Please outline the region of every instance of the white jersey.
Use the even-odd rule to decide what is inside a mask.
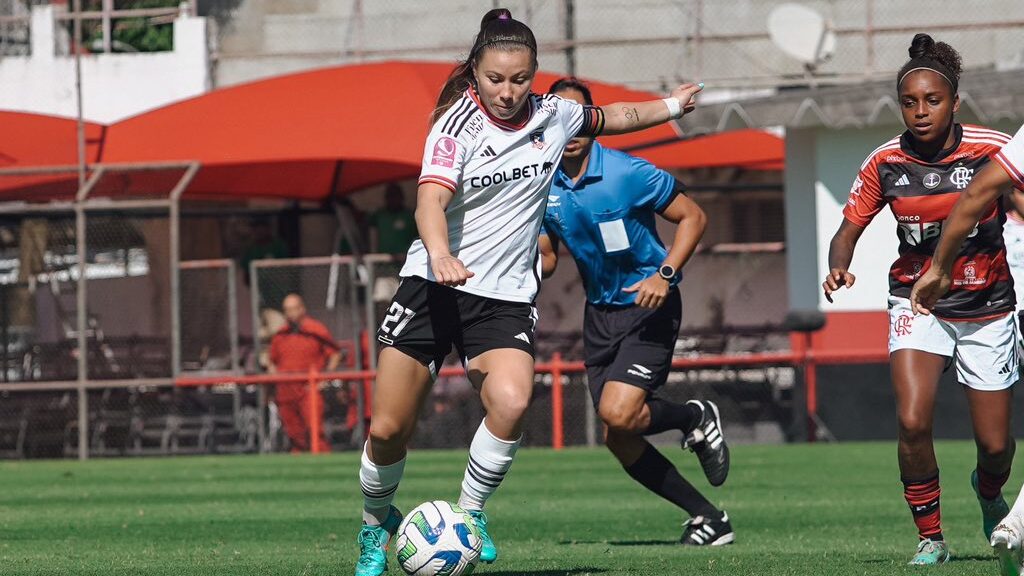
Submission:
[[[1020,311],[1024,302],[1024,221],[1012,213],[1008,213],[1006,222],[1004,223],[1003,234],[1007,260],[1013,280],[1017,301],[1016,309]]]
[[[1014,286],[1017,297],[1017,311],[1021,310],[1024,302],[1024,223],[1009,214],[1004,227],[1004,238],[1007,254],[1007,259],[1014,282]],[[1022,126],[1011,140],[993,157],[1003,168],[1011,178],[1017,190],[1024,190],[1024,126]]]
[[[538,237],[546,207],[548,191],[568,140],[579,134],[598,134],[603,124],[603,116],[598,108],[585,106],[551,95],[528,95],[529,117],[522,125],[513,125],[489,114],[472,91],[467,91],[433,126],[427,139],[419,183],[435,183],[452,190],[454,195],[446,210],[450,251],[475,275],[457,289],[485,297],[514,302],[533,302],[541,280],[537,273]],[[401,277],[417,276],[435,282],[427,252],[421,240],[416,240],[410,247]]]

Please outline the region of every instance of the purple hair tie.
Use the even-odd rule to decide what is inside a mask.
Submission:
[[[498,16],[499,21],[500,20],[509,20],[511,19],[510,15],[506,13],[503,13]]]

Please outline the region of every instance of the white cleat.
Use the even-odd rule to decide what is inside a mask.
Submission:
[[[997,525],[993,531],[990,543],[998,558],[1001,576],[1021,576],[1022,552],[1022,537],[1024,531],[1019,520],[1008,515]]]

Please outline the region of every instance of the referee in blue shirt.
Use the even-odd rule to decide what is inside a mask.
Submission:
[[[653,395],[667,378],[681,321],[680,270],[693,253],[703,233],[706,219],[702,210],[682,193],[682,185],[666,172],[641,159],[603,147],[591,138],[575,138],[567,145],[550,191],[540,244],[544,277],[552,275],[558,263],[558,244],[564,243],[580,271],[588,295],[583,330],[588,381],[594,403],[606,427],[606,444],[631,478],[690,514],[680,543],[688,545],[724,545],[735,539],[727,514],[710,503],[644,436],[675,429],[683,432],[683,445],[695,451],[710,483],[716,487],[725,481],[729,468],[729,453],[722,432],[718,409],[712,402],[692,400],[681,405]],[[588,87],[574,78],[562,78],[551,86],[550,92],[582,104],[593,104]],[[669,251],[658,238],[655,223],[656,214],[678,225]]]

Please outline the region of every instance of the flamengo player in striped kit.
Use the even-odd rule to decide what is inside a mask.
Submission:
[[[567,142],[573,137],[632,132],[667,122],[688,112],[701,85],[681,85],[665,100],[594,107],[530,92],[537,64],[537,45],[532,31],[503,8],[486,13],[467,60],[455,68],[441,92],[426,145],[418,192],[416,220],[420,238],[411,246],[401,275],[403,280],[376,336],[384,346],[379,358],[369,439],[363,453],[360,477],[364,503],[356,576],[379,576],[387,567],[386,547],[402,517],[391,503],[403,474],[407,447],[420,407],[445,356],[455,346],[481,396],[487,414],[473,438],[458,504],[472,514],[484,541],[480,560],[493,563],[498,553],[487,531],[483,507],[508,472],[521,437],[521,423],[534,383],[534,331],[537,315],[532,304],[539,288],[537,240],[551,183]]]
[[[977,465],[970,478],[981,508],[983,533],[987,539],[1008,508],[1000,490],[1008,478],[1015,448],[1010,429],[1011,389],[1018,374],[1017,329],[1013,314],[1015,300],[1002,237],[1002,214],[994,204],[955,258],[955,290],[938,302],[930,316],[914,315],[909,298],[913,284],[929,266],[945,218],[971,179],[1010,138],[1001,132],[954,122],[961,59],[953,48],[922,33],[913,37],[909,59],[897,76],[898,97],[907,131],[876,149],[868,157],[854,183],[844,213],[845,218],[832,241],[829,254],[830,271],[822,286],[828,301],[841,286],[852,287],[856,278],[848,271],[856,242],[869,222],[887,204],[898,221],[899,255],[889,272],[890,363],[899,419],[899,462],[905,497],[919,531],[919,544],[910,564],[925,565],[945,563],[950,554],[941,529],[939,473],[932,440],[933,409],[940,375],[953,363],[968,400],[977,448]]]
[[[976,228],[980,229],[989,218],[1001,195],[1012,187],[1011,195],[1019,195],[1024,188],[1024,125],[994,157],[994,161],[980,171],[960,197],[947,218],[930,267],[914,285],[911,297],[914,312],[928,315],[941,309],[942,298],[958,279],[957,257],[965,243]],[[995,528],[989,542],[999,555],[1001,572],[1005,576],[1018,576],[1024,572],[1021,565],[1024,547],[1024,489],[1010,511]]]

